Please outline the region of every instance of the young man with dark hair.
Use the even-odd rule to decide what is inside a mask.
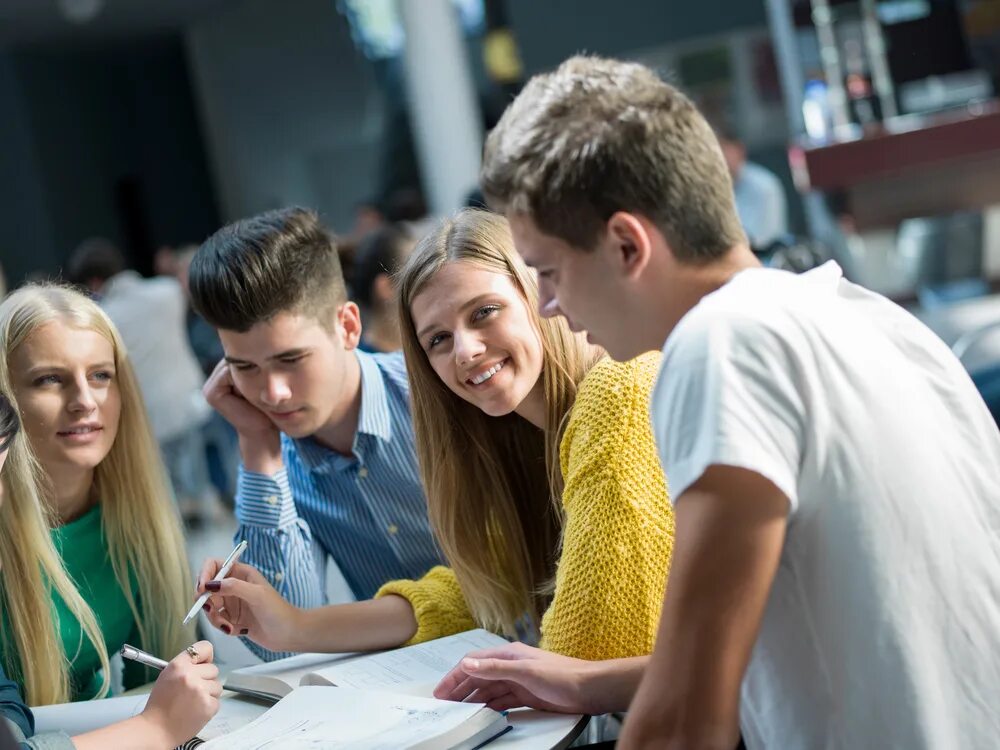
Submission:
[[[960,363],[934,334],[890,301],[846,281],[834,262],[799,276],[759,267],[739,226],[727,167],[713,131],[685,96],[640,65],[580,56],[530,81],[487,140],[481,179],[488,199],[510,219],[517,248],[539,274],[542,312],[564,315],[620,360],[662,346],[665,357],[651,405],[653,426],[676,507],[676,543],[654,656],[614,662],[580,662],[518,646],[472,655],[439,688],[438,697],[461,697],[480,687],[499,705],[524,703],[598,714],[631,706],[619,748],[733,748],[741,731],[750,748],[991,747],[1000,733],[996,701],[1000,673],[1000,434]]]
[[[290,207],[238,221],[219,230],[202,245],[189,266],[189,291],[194,308],[218,330],[226,354],[204,387],[207,399],[237,430],[242,461],[236,499],[237,537],[250,543],[242,560],[257,567],[286,599],[302,608],[326,604],[325,568],[328,557],[336,561],[356,599],[369,599],[385,581],[419,577],[441,560],[431,532],[417,464],[408,400],[409,388],[401,354],[367,354],[356,349],[362,332],[358,308],[347,297],[335,243],[312,211]],[[201,576],[215,575],[208,562]]]

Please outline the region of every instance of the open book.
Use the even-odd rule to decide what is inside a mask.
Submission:
[[[304,686],[295,689],[259,718],[233,733],[210,741],[201,746],[203,750],[263,750],[277,747],[367,750],[473,750],[508,730],[506,717],[480,704],[469,704],[341,687]]]
[[[384,691],[430,698],[437,683],[470,651],[506,645],[507,640],[481,629],[477,629],[395,650],[366,654],[333,655],[329,654],[303,654],[278,661],[235,670],[226,678],[224,686],[228,690],[277,701],[298,686],[333,686]]]

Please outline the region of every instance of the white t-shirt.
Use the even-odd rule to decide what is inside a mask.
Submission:
[[[936,336],[900,307],[843,279],[839,266],[832,262],[801,276],[769,269],[745,270],[693,308],[670,334],[652,402],[652,419],[663,465],[676,499],[713,463],[743,467],[765,476],[786,494],[790,504],[786,539],[758,638],[741,691],[741,728],[749,748],[924,748],[1000,748],[1000,433],[962,366]]]

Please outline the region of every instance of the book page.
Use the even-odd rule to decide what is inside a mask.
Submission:
[[[302,685],[333,685],[360,689],[379,690],[430,697],[435,686],[470,651],[506,645],[506,640],[485,630],[477,629],[396,650],[354,657],[316,671],[303,677]]]
[[[228,675],[225,681],[225,687],[232,689],[246,688],[264,693],[271,693],[277,698],[286,694],[299,685],[304,675],[322,667],[356,656],[354,653],[344,654],[332,654],[304,653],[276,661],[251,666],[235,670]]]
[[[203,750],[263,750],[281,746],[285,750],[338,750],[344,748],[355,750],[403,750],[459,730],[463,725],[468,723],[468,735],[473,736],[498,715],[481,705],[450,702],[342,688],[309,686],[298,688],[276,704],[260,718],[233,734],[215,739],[202,746]]]

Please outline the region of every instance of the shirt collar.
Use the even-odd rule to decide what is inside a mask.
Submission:
[[[360,366],[362,397],[358,425],[358,433],[370,435],[388,441],[392,436],[392,428],[387,394],[383,377],[376,361],[372,355],[362,351],[354,350]]]

